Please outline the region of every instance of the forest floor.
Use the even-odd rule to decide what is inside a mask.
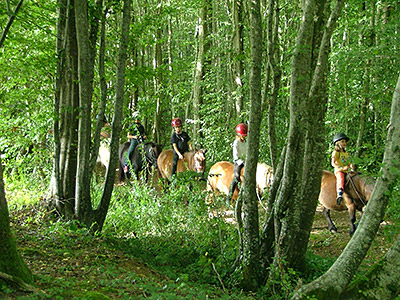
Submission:
[[[223,287],[203,285],[185,280],[173,280],[149,264],[145,260],[125,251],[121,245],[102,237],[89,238],[73,231],[60,229],[53,232],[45,229],[52,221],[52,217],[37,207],[29,207],[11,213],[11,225],[15,233],[19,250],[24,260],[34,275],[35,285],[39,292],[35,293],[12,292],[0,293],[0,299],[135,299],[257,299],[254,295],[246,294],[239,291],[228,291]],[[347,212],[332,212],[332,218],[338,229],[338,234],[333,234],[328,231],[326,222],[323,216],[321,207],[317,208],[310,240],[310,249],[316,256],[337,258],[350,239],[349,232],[349,217]],[[384,233],[386,223],[382,223],[381,228],[361,268],[366,268],[381,258],[390,246],[389,242]]]

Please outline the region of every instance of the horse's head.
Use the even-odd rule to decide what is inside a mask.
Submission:
[[[198,173],[202,173],[205,171],[206,163],[206,158],[205,154],[207,151],[207,149],[200,149],[195,151],[194,152],[193,158],[194,164],[194,170]]]
[[[272,185],[274,175],[273,174],[273,168],[264,163],[259,163],[257,166],[256,178],[257,186],[258,189],[260,194],[262,195],[265,190],[270,188]]]
[[[148,163],[156,168],[158,168],[157,161],[158,157],[161,152],[161,146],[152,142],[146,142],[145,146],[145,156]]]
[[[348,188],[344,190],[349,194],[354,201],[360,205],[357,205],[362,207],[362,206],[366,205],[369,200],[373,190],[375,183],[374,179],[370,178],[365,179],[358,173],[352,172],[348,174],[351,179],[346,185]]]

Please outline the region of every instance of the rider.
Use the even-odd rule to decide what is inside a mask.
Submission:
[[[139,143],[143,142],[144,139],[146,139],[145,130],[143,126],[140,122],[138,115],[138,111],[133,113],[134,122],[130,127],[128,132],[127,137],[130,141],[130,145],[128,150],[127,152],[127,156],[125,160],[124,172],[127,173],[129,172],[129,168],[128,163],[129,162],[134,151],[134,150]]]
[[[182,122],[180,118],[174,118],[171,123],[172,127],[173,127],[174,131],[171,136],[170,142],[173,148],[173,157],[172,164],[171,181],[176,173],[177,169],[178,159],[184,159],[183,155],[186,152],[193,149],[192,145],[190,141],[191,139],[187,132],[182,131]]]
[[[343,133],[337,133],[333,138],[334,151],[332,153],[331,160],[331,164],[334,168],[334,173],[336,177],[337,197],[337,205],[339,205],[343,199],[344,183],[345,179],[345,175],[350,169],[354,169],[354,166],[350,163],[349,159],[349,155],[346,150],[347,142],[350,139]]]
[[[240,181],[240,174],[243,167],[247,152],[247,144],[246,139],[248,131],[248,126],[243,123],[239,123],[235,129],[236,133],[236,137],[233,143],[233,152],[234,168],[234,172],[233,179],[231,183],[229,193],[227,199],[227,203],[230,203],[233,194],[237,185]]]

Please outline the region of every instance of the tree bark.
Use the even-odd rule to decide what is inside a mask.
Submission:
[[[99,206],[96,211],[96,230],[101,231],[107,214],[111,199],[111,197],[114,185],[115,169],[117,168],[118,160],[118,154],[119,142],[122,125],[124,97],[125,80],[127,52],[129,41],[131,6],[131,0],[125,0],[123,8],[123,18],[122,22],[120,44],[118,56],[115,93],[114,116],[112,124],[112,131],[110,149],[110,160],[106,175],[106,180],[101,200]]]
[[[232,12],[233,22],[233,49],[234,47],[233,56],[234,71],[233,78],[233,85],[235,88],[234,94],[235,104],[235,111],[237,116],[241,116],[240,115],[243,109],[244,103],[243,98],[243,85],[242,81],[243,73],[243,59],[244,55],[243,48],[243,16],[243,0],[233,0],[232,4],[233,6]]]
[[[396,298],[400,293],[400,274],[398,271],[400,268],[400,237],[398,237],[395,242],[395,243],[388,251],[382,260],[371,267],[370,271],[362,277],[357,279],[349,285],[341,295],[341,299],[352,300],[391,300]]]
[[[243,193],[244,228],[243,259],[243,274],[244,286],[251,290],[256,290],[260,282],[260,271],[259,256],[260,252],[259,233],[258,202],[256,191],[256,173],[259,151],[259,146],[260,126],[262,117],[261,96],[261,77],[262,55],[262,25],[259,0],[251,0],[248,2],[249,12],[249,23],[252,24],[249,37],[250,41],[251,51],[250,88],[250,119],[246,161],[245,162]]]
[[[11,232],[9,215],[4,186],[2,162],[0,156],[0,273],[4,273],[12,277],[6,281],[17,282],[22,281],[29,284],[33,282],[33,277],[31,272],[26,265],[17,251],[16,244]]]
[[[354,235],[340,256],[327,272],[320,277],[309,284],[304,286],[294,295],[292,299],[307,299],[307,297],[312,296],[322,299],[342,299],[341,295],[345,290],[346,286],[349,284],[371,245],[379,228],[380,223],[383,218],[391,193],[397,181],[397,173],[400,167],[400,77],[399,76],[393,98],[391,112],[391,117],[386,141],[385,152],[382,165],[380,172],[381,176],[377,181],[370,200],[367,205],[364,214]],[[397,255],[397,246],[396,244],[391,255]]]
[[[193,141],[201,141],[202,136],[201,129],[201,114],[200,110],[203,103],[204,81],[204,77],[206,73],[208,67],[209,61],[208,54],[209,56],[210,42],[209,32],[210,28],[210,11],[212,7],[212,2],[209,0],[202,0],[202,6],[200,10],[198,40],[199,40],[198,47],[197,57],[196,62],[194,67],[193,98],[193,117],[194,121],[193,132]]]
[[[90,193],[90,156],[91,134],[91,115],[93,86],[94,72],[92,58],[93,56],[89,38],[89,32],[88,5],[87,0],[75,0],[75,15],[78,50],[79,107],[78,153],[78,159],[76,179],[76,194],[75,213],[77,218],[83,223],[90,226],[93,220],[91,215],[92,209]]]
[[[272,254],[270,248],[275,242],[275,250],[273,263],[275,267],[281,270],[290,267],[296,270],[305,271],[305,256],[312,224],[318,196],[321,177],[321,167],[323,159],[324,131],[324,123],[327,99],[326,90],[326,81],[329,68],[328,60],[330,46],[329,42],[335,27],[335,23],[343,6],[343,1],[338,1],[332,12],[324,33],[318,45],[319,51],[317,61],[313,62],[315,33],[321,31],[323,22],[314,23],[314,13],[318,14],[317,20],[325,14],[324,10],[315,7],[314,1],[306,1],[303,20],[299,33],[292,65],[291,93],[290,104],[290,125],[284,161],[280,162],[279,169],[283,168],[282,175],[277,178],[280,186],[275,200],[275,204],[271,210],[274,220],[268,219],[263,234],[263,253]],[[271,242],[271,237],[267,237],[265,233],[274,233],[275,239]],[[273,259],[270,257],[263,257],[265,265]],[[275,273],[271,272],[273,282]],[[324,6],[323,2],[318,4]],[[315,70],[311,68],[315,65]]]

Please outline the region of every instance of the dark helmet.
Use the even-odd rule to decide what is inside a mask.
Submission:
[[[241,135],[243,136],[247,136],[248,130],[248,126],[245,124],[243,123],[241,123],[237,125],[235,129],[236,133]]]
[[[171,123],[172,127],[178,127],[182,126],[182,122],[180,118],[174,118]]]
[[[344,133],[338,133],[334,135],[333,140],[333,145],[337,144],[335,143],[337,142],[344,139],[347,141],[349,140],[349,136],[348,138]]]

